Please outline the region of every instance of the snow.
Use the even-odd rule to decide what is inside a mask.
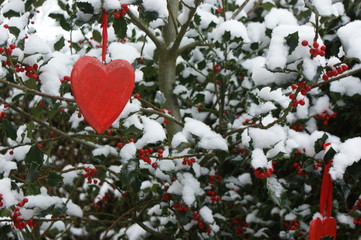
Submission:
[[[177,177],[178,181],[174,181],[170,187],[169,186],[168,192],[173,194],[182,195],[182,200],[183,198],[184,203],[190,206],[195,202],[197,196],[203,195],[204,193],[203,189],[200,186],[200,184],[198,180],[191,174],[187,172],[183,173],[177,173]]]
[[[136,59],[140,57],[139,51],[134,47],[132,45],[120,43],[118,42],[113,42],[109,45],[108,50],[110,55],[112,59],[112,60],[121,59],[125,60],[131,63],[135,61]]]
[[[188,142],[186,138],[182,133],[183,132],[180,132],[176,133],[173,137],[172,142],[171,144],[173,148],[177,148],[181,143],[185,143]]]
[[[98,156],[105,155],[103,156],[108,157],[110,155],[117,155],[117,150],[115,148],[108,145],[104,145],[106,146],[102,146],[95,148],[92,152],[93,156]]]
[[[9,37],[9,35],[8,30],[2,27],[0,27],[0,45],[5,45],[5,44],[7,41]]]
[[[265,24],[268,29],[273,29],[280,25],[298,25],[297,22],[297,20],[293,14],[289,11],[285,9],[282,9],[272,8],[268,14],[264,17],[265,21]]]
[[[119,154],[119,155],[123,162],[128,162],[130,159],[135,158],[136,154],[136,147],[134,143],[131,142],[125,145],[124,145]]]
[[[340,93],[341,95],[352,96],[356,94],[357,94],[361,95],[361,79],[353,76],[349,76],[341,79],[337,81],[331,82],[330,87],[330,91]]]
[[[75,178],[79,177],[78,176],[78,171],[74,170],[75,171],[65,172],[67,173],[62,173],[61,175],[63,178],[63,183],[66,185],[70,185],[71,187],[74,183]],[[74,168],[74,166],[68,165],[64,167],[63,170],[64,171],[69,169]]]
[[[354,223],[354,218],[351,216],[338,212],[336,218],[338,223],[340,223],[346,225],[352,229],[355,229],[356,225]]]
[[[361,158],[361,137],[356,137],[347,140],[339,145],[339,151],[334,157],[333,164],[329,171],[330,174],[333,179],[342,179],[343,175],[345,172],[347,167],[352,165],[353,163],[358,162]]]
[[[20,0],[12,0],[7,3],[8,4],[3,5],[2,10],[3,13],[8,13],[6,12],[13,11],[19,13],[20,13],[24,11],[24,1]]]
[[[332,0],[312,0],[312,3],[313,5],[316,9],[319,15],[322,16],[338,15],[337,9],[332,6]]]
[[[212,211],[209,207],[205,206],[203,206],[199,211],[199,213],[202,218],[206,223],[210,224],[214,222],[214,219]]]
[[[251,162],[252,168],[256,169],[259,168],[267,168],[268,164],[268,163],[267,159],[262,149],[257,148],[252,151],[252,158]]]
[[[342,27],[337,31],[337,35],[340,39],[342,43],[342,45],[346,53],[347,57],[352,58],[357,58],[361,61],[361,48],[359,47],[359,43],[361,40],[361,20],[355,20]]]
[[[147,234],[147,233],[142,227],[137,224],[132,224],[134,225],[129,226],[126,231],[126,234],[129,240],[136,240],[143,239]]]
[[[4,179],[0,179],[0,194],[4,195],[3,196],[3,200],[2,201],[4,205],[4,207],[8,208],[16,204],[21,200],[22,196],[23,195],[19,193],[11,188],[11,180],[8,178],[2,178]]]
[[[168,17],[168,13],[167,4],[166,0],[143,0],[143,6],[145,10],[145,11],[156,12],[160,18],[166,18]]]
[[[276,125],[267,129],[250,128],[249,131],[249,136],[252,138],[253,142],[253,146],[256,148],[262,148],[260,149],[266,148],[270,148],[272,147],[279,142],[286,139],[286,133],[283,127],[279,126],[280,125]]]
[[[81,217],[83,217],[83,212],[80,207],[72,202],[72,200],[69,200],[66,205],[67,209],[66,214],[70,216]]]
[[[266,30],[266,26],[264,23],[256,22],[252,22],[248,24],[247,25],[247,31],[249,38],[251,42],[263,42],[266,36],[265,34]]]
[[[166,136],[165,132],[161,124],[156,121],[144,116],[141,117],[144,129],[143,130],[143,135],[136,143],[136,148],[138,149],[142,148],[148,144],[154,144],[161,141],[165,140]]]
[[[210,34],[210,38],[216,40],[214,41],[223,42],[222,38],[225,33],[228,32],[230,33],[231,39],[238,38],[242,38],[244,42],[249,42],[250,40],[248,36],[247,30],[243,23],[236,20],[228,20],[218,25]]]
[[[29,54],[40,53],[45,54],[51,52],[51,49],[45,41],[41,39],[38,35],[34,34],[31,34],[25,42],[25,46],[24,51],[25,54]]]
[[[199,142],[198,143],[199,147],[206,149],[220,150],[227,151],[228,151],[228,148],[226,140],[219,134],[212,131],[210,127],[204,123],[194,119],[189,118],[185,118],[185,125],[182,132],[184,136],[186,136],[187,140],[191,141],[192,139],[192,135],[196,136],[196,137],[200,138]]]
[[[252,180],[251,175],[250,173],[244,173],[240,175],[239,174],[238,178],[240,186],[245,186],[249,184],[252,184]]]

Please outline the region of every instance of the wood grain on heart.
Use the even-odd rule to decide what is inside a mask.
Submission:
[[[113,123],[120,114],[126,105],[131,95],[134,88],[134,81],[135,77],[134,70],[130,63],[124,60],[115,60],[106,65],[104,65],[96,59],[88,56],[83,56],[74,65],[71,75],[71,86],[74,97],[82,114],[87,121],[97,133],[102,133]]]
[[[334,218],[330,217],[331,218],[326,218],[322,220],[319,218],[314,219],[311,221],[309,233],[309,240],[322,240],[323,237],[332,237],[332,240],[336,240],[336,236],[337,228],[336,222]]]

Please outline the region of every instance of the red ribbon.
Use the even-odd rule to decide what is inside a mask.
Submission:
[[[105,62],[106,60],[106,55],[108,40],[108,34],[107,30],[108,24],[108,11],[104,10],[102,14],[102,21],[101,25],[102,31],[102,61]]]
[[[332,160],[330,160],[328,164],[325,166],[324,171],[321,189],[320,200],[320,212],[322,216],[325,216],[325,212],[327,218],[331,217],[332,209],[332,186],[333,186],[330,174],[329,175],[329,170],[332,164]]]

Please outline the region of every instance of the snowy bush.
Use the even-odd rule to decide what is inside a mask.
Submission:
[[[0,166],[0,239],[308,239],[309,222],[318,211],[323,168],[332,158],[333,164],[329,171],[333,180],[333,216],[338,223],[337,239],[361,239],[361,189],[360,180],[361,138],[360,134],[361,72],[361,14],[359,1],[247,0],[83,0],[79,1],[51,0],[6,0],[1,4],[0,27],[0,121],[1,125]],[[135,89],[126,107],[114,123],[104,133],[98,134],[89,125],[77,106],[71,91],[71,71],[76,61],[84,55],[102,59],[102,12],[109,17],[107,63],[120,58],[129,61],[135,69]]]

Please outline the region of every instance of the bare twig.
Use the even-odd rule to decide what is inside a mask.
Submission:
[[[164,43],[160,41],[150,29],[146,26],[144,22],[139,19],[139,18],[135,16],[131,10],[127,12],[127,14],[130,18],[133,24],[137,26],[139,28],[146,33],[146,35],[150,37],[150,38],[154,43],[157,47],[159,50],[159,48],[163,48],[164,44]]]
[[[250,0],[245,0],[240,6],[233,14],[231,18],[231,19],[235,19],[237,16],[244,8],[248,3]]]
[[[52,95],[37,91],[29,88],[23,85],[20,85],[12,83],[3,79],[0,79],[0,82],[6,84],[10,86],[24,91],[32,94],[41,96],[58,100],[69,102],[75,102],[75,100],[70,98],[67,98],[59,96]]]

